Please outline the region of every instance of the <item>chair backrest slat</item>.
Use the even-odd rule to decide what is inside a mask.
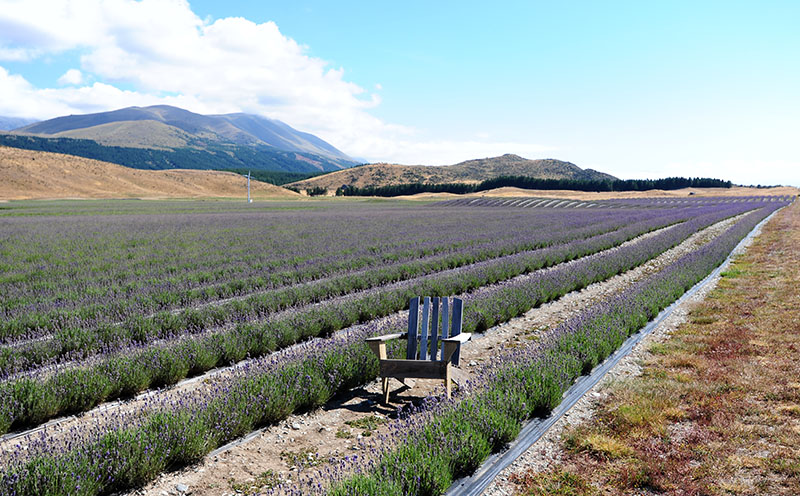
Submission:
[[[432,300],[432,309],[431,330],[430,334],[431,338],[431,347],[430,358],[433,362],[438,359],[439,339],[438,333],[439,325],[439,316],[440,298],[435,296]]]
[[[426,360],[428,357],[428,335],[430,312],[431,301],[430,297],[424,297],[420,337],[419,346],[419,360]]]
[[[409,307],[407,352],[406,358],[410,360],[440,360],[444,358],[444,347],[441,340],[461,334],[463,322],[463,301],[458,298],[423,297],[422,302],[422,315],[420,323],[420,297],[410,298]],[[460,358],[460,345],[451,359],[453,364],[457,366]]]
[[[463,301],[458,298],[453,298],[453,311],[452,320],[451,337],[459,335],[461,333],[463,317]],[[459,365],[460,353],[460,345],[453,356],[452,363],[457,366]]]
[[[448,330],[449,332],[450,308],[449,299],[445,296],[442,300],[442,316],[441,339],[445,339],[449,337]],[[440,359],[443,358],[444,351],[442,348],[440,356],[439,354]]]
[[[410,298],[409,309],[408,328],[407,351],[406,359],[416,359],[417,340],[419,309],[419,297]]]

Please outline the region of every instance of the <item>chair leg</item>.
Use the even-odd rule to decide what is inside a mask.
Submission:
[[[389,399],[389,379],[387,376],[386,378],[382,378],[382,386],[384,398],[384,403],[388,405]]]
[[[445,376],[445,381],[447,398],[451,399],[452,387],[451,366],[448,362],[446,369]]]

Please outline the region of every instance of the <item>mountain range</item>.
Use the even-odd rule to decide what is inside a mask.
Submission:
[[[202,115],[172,106],[158,105],[147,107],[132,107],[101,113],[65,116],[17,127],[9,133],[0,135],[0,144],[20,148],[63,153],[110,162],[141,169],[187,168],[192,169],[247,169],[298,172],[315,172],[339,170],[359,163],[325,141],[311,134],[299,131],[280,121],[245,113]]]
[[[583,169],[569,162],[553,159],[528,159],[512,154],[508,154],[496,157],[471,160],[448,166],[402,165],[381,163],[364,165],[322,175],[287,185],[297,189],[324,188],[328,190],[335,190],[344,185],[362,188],[414,183],[438,184],[451,183],[476,183],[501,176],[522,176],[546,179],[603,180],[616,180],[615,176],[589,169]]]
[[[38,121],[35,119],[24,118],[16,117],[10,117],[0,116],[0,131],[7,131],[12,130]]]
[[[147,107],[131,107],[105,112],[81,115],[70,115],[33,123],[23,119],[0,117],[0,124],[10,125],[21,124],[9,132],[0,132],[0,145],[37,151],[52,152],[102,161],[139,169],[191,169],[243,171],[251,170],[263,174],[267,171],[284,173],[293,180],[323,174],[290,184],[297,189],[323,188],[333,190],[345,185],[358,187],[383,186],[413,183],[441,184],[446,183],[475,183],[501,176],[522,176],[545,179],[614,180],[613,176],[590,169],[583,169],[569,162],[553,159],[532,160],[509,154],[498,157],[471,160],[448,166],[414,166],[380,163],[357,166],[358,162],[330,144],[311,134],[299,131],[280,121],[245,113],[203,115],[168,105],[158,105]]]

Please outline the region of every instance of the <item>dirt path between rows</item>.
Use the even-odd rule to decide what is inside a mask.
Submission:
[[[71,428],[83,424],[91,424],[98,430],[103,425],[121,425],[135,421],[135,417],[142,414],[148,405],[157,405],[159,401],[171,399],[179,400],[204,389],[210,389],[215,384],[223,384],[250,367],[255,362],[265,357],[249,360],[245,360],[228,367],[213,369],[201,375],[181,381],[167,389],[146,391],[138,395],[134,399],[125,401],[117,400],[103,404],[81,415],[54,420],[45,425],[37,427],[23,433],[9,434],[0,437],[0,462],[4,453],[11,453],[18,446],[28,445],[28,440],[35,436],[40,438],[43,429],[48,439],[54,439]],[[496,286],[537,276],[543,271],[553,270],[576,263],[587,258],[605,256],[623,247],[638,243],[676,226],[674,224],[637,237],[618,246],[588,256],[522,275],[491,285],[480,288],[472,294],[490,290]],[[402,327],[405,323],[406,311],[401,311],[375,321],[385,326]],[[322,306],[351,299],[369,292],[366,290],[308,305],[302,308]],[[408,280],[391,283],[381,288],[396,288],[431,276],[427,275]],[[505,258],[499,258],[468,265],[468,267],[479,267],[489,265]],[[291,353],[302,343],[274,352],[273,356]],[[340,330],[335,334],[342,334],[363,328],[367,323]],[[292,311],[288,310],[275,314],[272,318],[277,318]],[[449,269],[435,274],[451,273],[460,269]],[[84,361],[73,365],[86,367],[90,362]],[[125,413],[126,419],[118,418],[120,413]],[[198,335],[182,337],[189,340]],[[201,334],[213,332],[209,330]],[[59,368],[67,366],[62,364]]]
[[[380,405],[380,384],[378,380],[338,398],[316,411],[290,417],[280,424],[263,429],[246,442],[237,444],[222,452],[205,457],[201,462],[177,472],[165,474],[142,489],[127,494],[134,495],[219,495],[256,494],[266,491],[277,481],[284,481],[289,488],[298,478],[330,467],[330,461],[368,449],[370,438],[387,431],[386,419],[395,417],[399,409],[443,389],[441,381],[417,380],[411,389],[392,379],[391,405]],[[527,312],[522,316],[492,328],[483,334],[475,336],[462,350],[462,381],[480,363],[502,353],[504,348],[521,346],[528,340],[577,314],[589,304],[611,296],[712,239],[736,222],[737,217],[716,224],[695,234],[678,246],[641,266],[602,282],[596,283]]]

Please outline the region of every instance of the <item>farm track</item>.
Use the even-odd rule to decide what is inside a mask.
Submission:
[[[564,313],[563,305],[572,305],[572,312],[578,312],[586,303],[585,298],[604,298],[656,270],[676,257],[706,242],[742,216],[738,216],[715,224],[693,235],[681,244],[639,267],[604,282],[594,284],[583,290],[570,293],[557,300],[530,311],[526,315],[496,327],[482,335],[475,336],[475,342],[465,348],[464,361],[472,361],[473,350],[490,350],[513,338],[513,334],[520,333],[519,324],[530,329],[539,324],[532,324],[531,314],[549,315],[554,313],[561,314],[549,324],[566,319],[571,312]],[[240,369],[247,367],[251,360],[247,360],[229,367],[215,369],[196,377],[182,381],[168,389],[147,391],[130,400],[109,402],[81,415],[64,417],[24,432],[8,434],[0,438],[0,451],[8,453],[32,440],[46,437],[57,438],[59,431],[66,431],[71,427],[85,423],[93,429],[100,429],[103,422],[108,422],[114,412],[135,415],[147,410],[147,405],[152,402],[171,399],[175,401],[213,382],[225,382]],[[585,257],[527,274],[515,277],[514,280],[534,277],[538,273],[564,267],[586,258],[605,256],[621,248],[644,240],[674,226],[670,226],[638,237],[619,246]],[[403,321],[405,311],[378,320],[382,323],[400,325]],[[505,281],[477,289],[474,294],[508,282]],[[361,324],[340,331],[336,334],[346,333],[362,327],[367,324]],[[274,355],[292,352],[298,345],[278,351]],[[557,310],[540,310],[552,307]],[[343,298],[352,297],[346,294]]]
[[[489,259],[444,270],[436,271],[382,285],[360,290],[342,295],[278,311],[256,322],[278,320],[291,314],[338,304],[361,297],[375,291],[389,291],[418,283],[430,278],[445,277],[460,271],[485,267],[510,259],[568,243],[568,241],[541,248],[521,251]],[[198,339],[231,330],[237,326],[235,321],[218,326],[207,327],[197,332],[183,334],[163,339],[155,339],[148,342],[147,346],[160,345],[179,342],[186,339]],[[54,363],[46,363],[38,367],[19,372],[2,379],[6,381],[35,374],[45,375],[54,367]],[[612,253],[616,248],[664,231],[681,224],[679,223],[646,233],[622,244],[575,260]],[[92,364],[100,355],[94,355],[77,360],[57,363],[57,367],[61,370],[71,367],[78,367]],[[241,301],[260,294],[266,294],[273,290],[265,291],[228,299],[224,302],[213,302],[202,306],[220,306],[233,301]],[[186,310],[203,308],[201,306],[178,309],[170,312],[174,315]],[[48,340],[50,336],[35,339],[26,343],[41,342]],[[312,281],[321,284],[338,276]],[[130,349],[124,347],[112,352],[123,354]],[[503,282],[514,281],[525,277],[525,273]],[[600,236],[619,230],[612,229],[595,235]],[[291,288],[297,288],[309,283],[292,284]]]
[[[284,479],[290,477],[296,480],[299,474],[291,469],[290,464],[281,462],[281,454],[290,449],[313,449],[321,460],[351,454],[356,441],[336,437],[337,428],[346,428],[345,422],[372,416],[377,412],[390,416],[394,412],[372,402],[379,396],[380,380],[374,380],[348,399],[309,413],[292,415],[283,422],[263,428],[214,451],[199,464],[175,473],[163,474],[160,478],[143,489],[128,493],[138,495],[158,495],[165,491],[169,493],[179,483],[188,484],[195,495],[216,495],[232,478],[241,481],[252,479],[265,470],[272,469]],[[462,374],[460,380],[468,379],[471,369],[503,352],[506,346],[515,347],[526,340],[543,333],[579,313],[588,305],[611,297],[713,239],[746,214],[742,214],[715,224],[694,234],[679,245],[640,266],[606,280],[592,284],[581,290],[571,292],[553,301],[530,310],[523,315],[476,335],[462,348]],[[418,381],[412,390],[399,391],[394,401],[403,404],[419,399],[441,387],[440,381]],[[309,470],[310,475],[317,470],[324,472],[327,464]],[[368,442],[357,451],[369,450]],[[380,428],[372,435],[380,435]]]

